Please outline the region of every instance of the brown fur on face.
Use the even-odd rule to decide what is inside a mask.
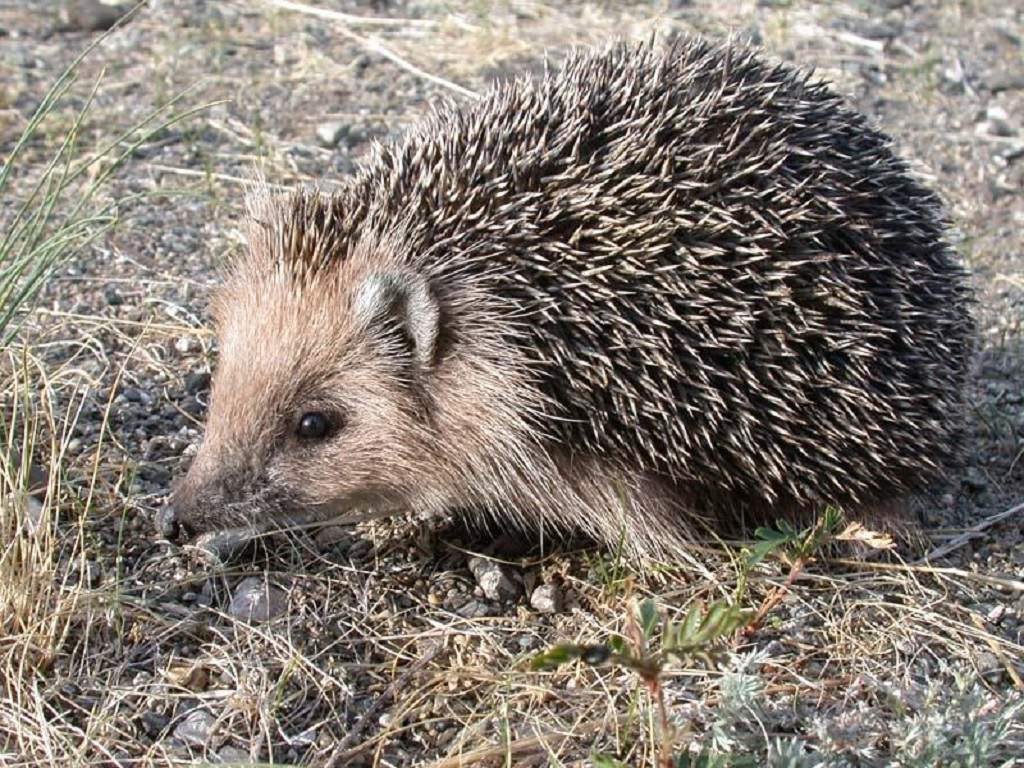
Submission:
[[[359,298],[352,290],[368,272],[363,260],[355,259],[339,274],[322,273],[300,284],[278,270],[271,254],[254,250],[218,296],[214,309],[222,351],[215,376],[206,438],[181,488],[176,491],[173,503],[184,523],[202,531],[256,521],[294,511],[341,509],[359,504],[380,505],[405,501],[409,492],[433,475],[428,458],[435,454],[435,438],[425,423],[421,388],[414,386],[414,362],[400,330],[386,315],[389,307],[380,304],[381,317],[363,316],[351,310]],[[332,432],[323,440],[304,440],[295,434],[301,417],[313,411],[327,416]]]

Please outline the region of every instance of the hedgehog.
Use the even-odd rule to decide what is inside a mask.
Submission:
[[[498,84],[470,104],[440,103],[398,141],[374,148],[362,167],[335,192],[250,190],[245,221],[249,247],[232,265],[210,308],[220,343],[204,440],[162,516],[161,528],[176,535],[322,519],[354,508],[492,521],[549,539],[578,534],[652,558],[682,551],[698,536],[767,519],[799,520],[834,505],[854,517],[868,517],[914,496],[955,466],[972,329],[968,277],[948,243],[941,203],[893,152],[891,141],[811,73],[767,60],[748,46],[684,37],[663,44],[619,42],[570,54],[558,70]]]

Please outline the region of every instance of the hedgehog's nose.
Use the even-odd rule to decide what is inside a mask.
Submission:
[[[187,526],[181,521],[175,508],[172,504],[168,502],[160,509],[156,512],[155,521],[158,535],[173,542],[179,542],[187,538],[189,533]]]

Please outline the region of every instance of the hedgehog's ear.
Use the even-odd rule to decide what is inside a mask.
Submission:
[[[367,276],[357,290],[354,305],[355,315],[368,327],[391,324],[401,331],[410,347],[410,356],[419,366],[426,367],[433,362],[436,352],[440,318],[440,309],[437,299],[425,277],[409,273],[395,273],[374,273]]]

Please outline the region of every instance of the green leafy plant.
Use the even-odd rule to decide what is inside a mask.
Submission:
[[[841,512],[833,507],[828,507],[814,524],[803,530],[798,530],[786,521],[778,521],[775,528],[760,527],[755,530],[755,544],[741,551],[741,562],[735,600],[740,602],[745,596],[749,575],[753,568],[771,554],[778,556],[789,569],[785,582],[774,589],[763,601],[743,630],[748,635],[758,630],[770,612],[780,603],[804,570],[824,545],[838,535],[843,519]]]
[[[633,604],[627,614],[623,633],[613,635],[603,644],[559,644],[536,655],[531,659],[531,668],[538,671],[551,670],[573,661],[595,666],[607,664],[633,670],[646,690],[657,712],[658,734],[657,768],[689,768],[736,767],[761,764],[753,757],[727,754],[713,747],[673,754],[676,733],[670,720],[664,694],[663,679],[670,664],[674,662],[687,666],[700,662],[708,666],[714,665],[716,657],[730,642],[757,631],[766,617],[782,600],[803,571],[825,544],[836,538],[867,539],[855,525],[841,532],[842,516],[838,510],[828,507],[813,525],[801,530],[784,521],[774,527],[757,528],[753,545],[741,549],[737,558],[738,570],[737,586],[731,599],[711,602],[694,601],[680,621],[670,621],[650,598]],[[789,569],[785,581],[769,593],[756,608],[747,605],[749,576],[753,569],[769,556],[776,557]],[[616,768],[621,762],[603,755],[593,755],[594,764],[603,768]],[[723,677],[723,702],[731,700],[724,688],[728,682],[749,683],[750,676],[737,675]],[[730,698],[743,699],[748,707],[756,692],[737,689]],[[777,745],[788,754],[796,747],[788,743]],[[724,731],[716,739],[727,746]]]
[[[954,686],[930,685],[917,713],[907,713],[897,727],[894,740],[895,752],[900,758],[900,764],[912,768],[940,765],[956,765],[974,768],[985,766],[1009,766],[1017,764],[1012,755],[1015,748],[1007,742],[1012,724],[1024,721],[1024,701],[1019,697],[1009,703],[1000,703],[966,674],[960,671],[954,675]]]
[[[624,635],[612,635],[607,644],[589,645],[559,645],[534,657],[531,663],[535,670],[551,669],[576,659],[591,665],[608,663],[630,669],[637,673],[657,707],[661,749],[659,765],[671,766],[671,747],[674,740],[674,730],[670,724],[662,682],[665,669],[671,658],[688,665],[699,659],[710,665],[714,648],[723,640],[733,635],[750,621],[752,611],[718,600],[706,607],[699,601],[695,602],[681,622],[670,622],[661,614],[653,600],[647,599],[635,606],[628,616]]]

